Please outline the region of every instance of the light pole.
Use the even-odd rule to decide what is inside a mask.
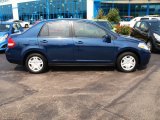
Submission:
[[[77,0],[74,0],[75,6],[75,16],[74,17],[76,18],[77,11],[76,8]]]
[[[61,8],[57,8],[58,10],[58,18],[61,18],[60,9]]]
[[[21,10],[22,8],[22,20],[24,20],[24,8],[22,6]]]
[[[128,16],[130,16],[131,12],[131,5],[130,0],[129,0],[128,7]]]
[[[114,8],[114,0],[112,0],[112,8]]]
[[[46,16],[47,14],[46,18],[49,19],[50,10],[49,3],[49,2],[50,1],[46,0],[46,12],[47,12]]]
[[[149,15],[150,13],[149,6],[150,8],[150,0],[148,0],[147,7],[146,15]]]
[[[1,6],[0,9],[0,21],[2,21],[2,15]]]

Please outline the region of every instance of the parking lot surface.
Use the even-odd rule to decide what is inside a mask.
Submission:
[[[51,67],[47,73],[41,74],[31,74],[25,71],[25,69],[21,66],[8,63],[3,52],[0,55],[0,120],[159,120],[160,118],[160,54],[152,54],[152,57],[147,69],[134,72],[135,73],[123,73],[119,72],[113,68],[109,67]]]

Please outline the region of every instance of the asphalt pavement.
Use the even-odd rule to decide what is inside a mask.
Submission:
[[[38,75],[28,73],[23,66],[12,64],[7,62],[4,53],[0,53],[0,120],[160,120],[160,54],[152,54],[151,60],[147,68],[143,70],[138,70],[132,73],[122,73],[111,67],[51,67],[48,72],[41,74],[36,74]]]

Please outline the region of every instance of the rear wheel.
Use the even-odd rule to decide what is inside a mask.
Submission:
[[[132,72],[136,70],[138,63],[138,59],[137,55],[131,52],[124,52],[126,53],[122,53],[121,56],[120,54],[117,60],[117,66],[118,70],[122,71],[123,72]]]
[[[25,64],[26,67],[29,72],[36,74],[40,73],[45,72],[45,71],[47,67],[47,60],[46,59],[43,55],[35,53],[34,54],[30,54],[27,58]]]

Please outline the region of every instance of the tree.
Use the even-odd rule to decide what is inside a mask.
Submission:
[[[120,18],[119,11],[118,9],[113,8],[111,9],[110,9],[107,15],[107,17],[108,21],[118,23],[120,22]]]
[[[103,9],[99,9],[98,14],[96,18],[99,19],[106,19],[106,15],[105,17]]]

